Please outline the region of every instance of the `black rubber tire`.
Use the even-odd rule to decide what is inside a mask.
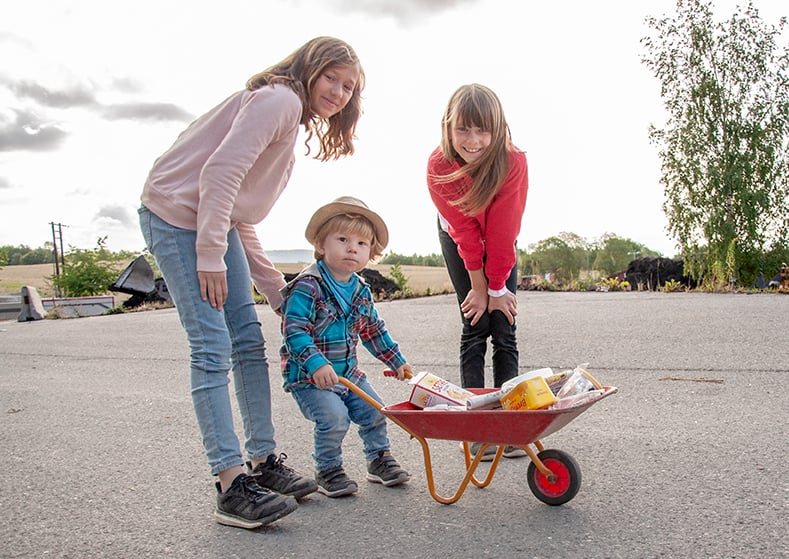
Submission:
[[[541,501],[552,506],[559,506],[573,499],[580,489],[581,481],[581,471],[576,461],[568,454],[562,451],[554,449],[546,449],[538,454],[538,458],[552,471],[560,477],[554,485],[539,471],[533,462],[529,463],[527,476],[529,487],[533,494]]]

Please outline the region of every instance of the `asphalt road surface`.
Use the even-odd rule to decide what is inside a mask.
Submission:
[[[787,451],[789,360],[789,296],[773,294],[633,293],[519,293],[518,334],[521,372],[543,367],[561,370],[583,363],[602,383],[619,389],[542,442],[573,455],[583,473],[579,495],[563,506],[551,507],[534,498],[526,482],[528,458],[502,460],[488,488],[468,487],[455,505],[439,505],[428,492],[422,447],[395,423],[388,423],[394,455],[413,476],[408,484],[393,488],[367,483],[360,441],[353,427],[344,441],[346,471],[360,483],[358,495],[334,500],[316,493],[302,501],[297,512],[258,530],[249,531],[217,525],[212,518],[215,492],[202,450],[189,396],[187,346],[174,309],[75,319],[0,323],[0,557],[197,557],[201,558],[312,557],[735,558],[789,558],[789,471]],[[416,371],[427,370],[458,384],[457,359],[459,316],[454,295],[380,303],[377,308]],[[311,475],[311,424],[302,417],[292,397],[281,390],[278,369],[278,319],[266,305],[258,308],[272,366],[272,402],[279,448],[291,466]],[[457,441],[429,440],[438,493],[453,494],[465,471]],[[360,348],[360,363],[387,404],[409,399],[409,385],[382,376],[383,367]]]

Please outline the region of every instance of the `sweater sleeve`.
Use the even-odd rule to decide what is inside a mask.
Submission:
[[[457,169],[442,157],[437,149],[431,156],[428,165],[428,186],[431,197],[439,212],[449,222],[449,232],[458,247],[458,252],[467,270],[474,271],[484,268],[490,290],[499,290],[503,288],[517,259],[515,242],[520,232],[528,188],[528,174],[525,154],[517,151],[510,151],[510,163],[508,173],[499,191],[486,209],[478,215],[472,216],[466,215],[450,202],[458,199],[462,193],[463,179],[445,184],[438,183],[434,177],[448,174]]]
[[[205,163],[199,176],[199,203],[197,211],[197,237],[198,271],[220,271],[225,270],[223,260],[227,248],[226,235],[231,225],[231,214],[243,180],[263,152],[281,136],[292,132],[301,117],[301,105],[298,97],[288,87],[263,87],[249,95],[241,104],[235,117],[221,142]]]
[[[449,222],[452,238],[458,246],[458,252],[463,260],[467,270],[480,270],[483,266],[484,247],[483,240],[483,233],[480,222],[474,217],[465,215],[451,202],[458,199],[462,193],[463,179],[449,183],[438,183],[435,177],[448,175],[455,170],[450,162],[444,159],[439,148],[432,153],[428,163],[427,178],[429,193],[440,215]]]
[[[517,260],[517,254],[515,243],[520,232],[528,188],[528,174],[525,154],[511,151],[509,172],[498,193],[486,210],[485,247],[485,273],[488,279],[488,287],[493,290],[499,290],[503,288]]]
[[[280,308],[282,301],[281,288],[285,286],[284,275],[276,269],[263,250],[253,225],[238,223],[236,226],[249,264],[251,277],[258,292],[264,294],[272,309],[276,311]]]

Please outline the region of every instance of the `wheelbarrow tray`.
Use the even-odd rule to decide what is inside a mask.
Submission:
[[[347,379],[340,377],[340,382],[416,439],[422,447],[429,494],[439,503],[451,504],[459,500],[469,483],[481,488],[490,485],[506,446],[521,447],[531,460],[527,474],[529,487],[537,498],[550,505],[560,505],[572,499],[578,491],[581,479],[580,470],[572,457],[561,451],[545,448],[539,439],[559,430],[595,403],[617,391],[617,387],[605,387],[599,396],[575,406],[556,410],[475,410],[421,409],[406,401],[385,407]],[[463,442],[466,472],[454,494],[447,496],[440,494],[436,488],[428,439],[458,440]],[[483,480],[474,475],[486,449],[496,445],[496,452]],[[482,443],[473,458],[469,452],[470,442]],[[486,394],[496,389],[470,389],[477,394]],[[538,454],[530,446],[536,447]]]
[[[552,410],[458,410],[419,408],[408,402],[404,402],[380,408],[380,412],[402,426],[408,431],[427,439],[436,439],[466,441],[519,446],[530,444],[561,429],[594,404],[617,391],[617,387],[603,387],[603,392],[599,397],[569,408]],[[485,394],[496,389],[469,389],[476,394]]]

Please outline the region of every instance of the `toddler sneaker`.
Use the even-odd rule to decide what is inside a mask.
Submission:
[[[502,455],[507,458],[517,458],[527,456],[527,452],[518,446],[506,446]]]
[[[322,472],[317,472],[315,476],[319,492],[329,497],[333,498],[356,493],[358,489],[357,483],[348,477],[341,466],[329,469]]]
[[[216,482],[216,488],[218,493],[215,514],[215,518],[219,524],[249,529],[254,529],[272,522],[294,511],[298,506],[295,498],[272,492],[259,486],[252,477],[242,473],[235,478],[228,490],[222,493],[220,484]]]
[[[497,451],[497,445],[491,445],[486,448],[480,462],[489,462],[493,460]],[[474,459],[480,448],[483,444],[476,442],[470,442],[469,445],[469,450],[472,460]],[[462,441],[460,444],[461,451],[465,449]]]
[[[368,481],[375,483],[380,483],[387,487],[398,485],[409,481],[410,476],[397,462],[391,455],[384,455],[384,451],[380,451],[378,457],[373,460],[368,462],[367,467],[368,473],[366,477]]]
[[[288,457],[285,453],[280,453],[279,457],[270,454],[266,461],[258,464],[255,468],[251,469],[251,463],[246,463],[251,470],[251,475],[258,485],[281,494],[291,496],[298,499],[316,491],[318,487],[317,483],[313,480],[303,476],[292,468],[284,464],[284,460]]]

